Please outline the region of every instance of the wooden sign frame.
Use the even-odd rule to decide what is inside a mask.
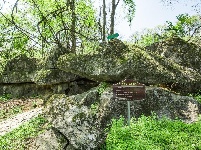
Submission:
[[[128,101],[139,100],[145,99],[146,94],[145,93],[145,85],[143,84],[137,83],[133,80],[129,79],[126,79],[118,83],[113,85],[113,97],[116,98],[116,97],[125,98],[127,102]]]

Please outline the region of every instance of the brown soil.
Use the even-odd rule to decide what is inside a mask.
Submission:
[[[0,118],[0,122],[3,119],[5,119],[13,115],[18,113],[18,112],[14,110],[17,108],[20,110],[19,113],[25,112],[35,108],[42,107],[43,103],[43,100],[40,98],[26,98],[22,99],[13,99],[6,101],[0,101],[0,112],[1,114]]]

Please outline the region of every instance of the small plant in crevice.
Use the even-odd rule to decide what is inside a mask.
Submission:
[[[201,104],[201,94],[198,94],[193,97]]]
[[[101,95],[109,85],[109,84],[105,82],[101,82],[98,86],[98,91],[99,95]]]
[[[98,111],[99,105],[100,104],[96,102],[92,104],[91,105],[91,111],[92,115],[95,115]]]
[[[37,104],[35,100],[32,102],[32,107],[35,108],[37,107]]]
[[[13,110],[13,114],[21,113],[22,111],[22,107],[20,106],[15,106],[14,108],[13,106],[12,112]]]
[[[201,90],[197,93],[194,94],[190,94],[188,95],[192,97],[199,102],[201,105]]]

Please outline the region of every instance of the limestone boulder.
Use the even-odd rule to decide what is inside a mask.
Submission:
[[[35,58],[30,58],[28,57],[24,54],[17,56],[16,57],[9,60],[5,62],[4,63],[2,70],[1,68],[0,81],[2,83],[16,83],[31,82],[35,72],[37,69],[38,60]]]
[[[100,87],[91,89],[87,92],[69,97],[65,95],[53,95],[48,101],[45,110],[48,120],[51,122],[52,126],[61,132],[69,142],[66,149],[76,150],[77,149],[83,150],[100,149],[101,145],[103,144],[107,134],[104,129],[111,123],[111,119],[115,118],[117,119],[121,116],[127,117],[127,103],[125,100],[118,98],[113,98],[113,93],[111,87],[106,88],[104,92],[100,95]],[[164,89],[156,87],[146,87],[146,96],[145,100],[131,101],[131,117],[139,117],[142,115],[150,115],[154,113],[159,117],[157,118],[166,117],[172,119],[176,118],[188,123],[194,122],[198,120],[198,117],[201,112],[201,108],[199,103],[191,97],[181,96]]]
[[[49,120],[52,124],[52,126],[58,130],[69,140],[69,145],[67,146],[67,150],[70,146],[72,150],[75,149],[81,149],[85,150],[89,149],[93,149],[97,148],[100,144],[101,142],[100,138],[101,134],[99,125],[96,121],[96,111],[98,112],[97,108],[95,108],[99,106],[94,106],[98,100],[98,92],[93,89],[88,92],[74,96],[72,96],[68,97],[64,95],[53,95],[47,103],[46,111],[45,111]]]
[[[31,150],[61,150],[65,149],[65,148],[68,143],[68,142],[65,138],[65,136],[64,136],[57,131],[57,130],[50,129],[41,134],[36,137],[31,145],[29,145],[28,149]]]
[[[178,37],[172,37],[174,38],[170,38],[164,41],[155,43],[150,46],[147,46],[146,49],[147,50],[162,57],[174,62],[182,66],[190,68],[195,70],[199,72],[200,74],[201,70],[201,46],[191,42],[186,42],[186,41]]]
[[[106,81],[113,82],[120,81],[126,78],[129,78],[145,84],[150,85],[165,84],[171,86],[171,88],[178,92],[185,93],[195,92],[201,88],[201,76],[200,72],[193,68],[189,68],[189,67],[185,65],[181,65],[175,61],[164,57],[156,53],[145,50],[135,46],[126,47],[128,46],[122,46],[122,43],[118,41],[112,41],[118,43],[111,46],[111,43],[109,43],[104,47],[112,47],[112,50],[104,49],[102,53],[100,47],[98,53],[93,54],[81,55],[70,54],[62,55],[57,62],[57,66],[62,70],[96,81]],[[118,47],[119,44],[122,49]],[[111,51],[114,50],[114,53]]]
[[[58,84],[68,82],[70,82],[75,80],[79,77],[74,74],[62,71],[63,70],[55,69],[42,69],[40,70],[35,72],[35,74],[32,80],[35,83],[39,85],[49,85]]]
[[[42,68],[51,69],[55,69],[57,68],[56,63],[58,59],[61,55],[67,54],[69,53],[69,49],[68,49],[63,45],[59,46],[61,47],[56,46],[51,48],[49,52],[48,51],[44,59],[44,60],[41,61],[40,64],[42,67]]]
[[[3,95],[9,95],[13,98],[30,97],[41,96],[53,93],[53,91],[51,87],[49,86],[45,86],[37,85],[33,83],[22,83],[24,84],[20,83],[18,84],[14,83],[16,84],[4,84],[0,85],[0,93],[1,97]]]
[[[74,80],[78,79],[78,76],[69,72],[65,72],[57,68],[56,63],[58,59],[60,56],[68,53],[68,49],[63,46],[60,47],[56,46],[55,45],[47,54],[43,60],[41,60],[38,66],[38,70],[36,71],[32,81],[37,84],[40,85],[50,85],[57,84],[74,81]]]

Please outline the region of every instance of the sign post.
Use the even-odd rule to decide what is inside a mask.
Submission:
[[[130,127],[130,101],[127,101],[128,109],[128,124]]]
[[[130,101],[139,100],[145,99],[145,85],[143,84],[136,83],[136,82],[130,79],[125,79],[125,80],[113,85],[113,96],[114,98],[118,97],[122,98],[126,98],[128,106],[128,125],[130,125]]]

